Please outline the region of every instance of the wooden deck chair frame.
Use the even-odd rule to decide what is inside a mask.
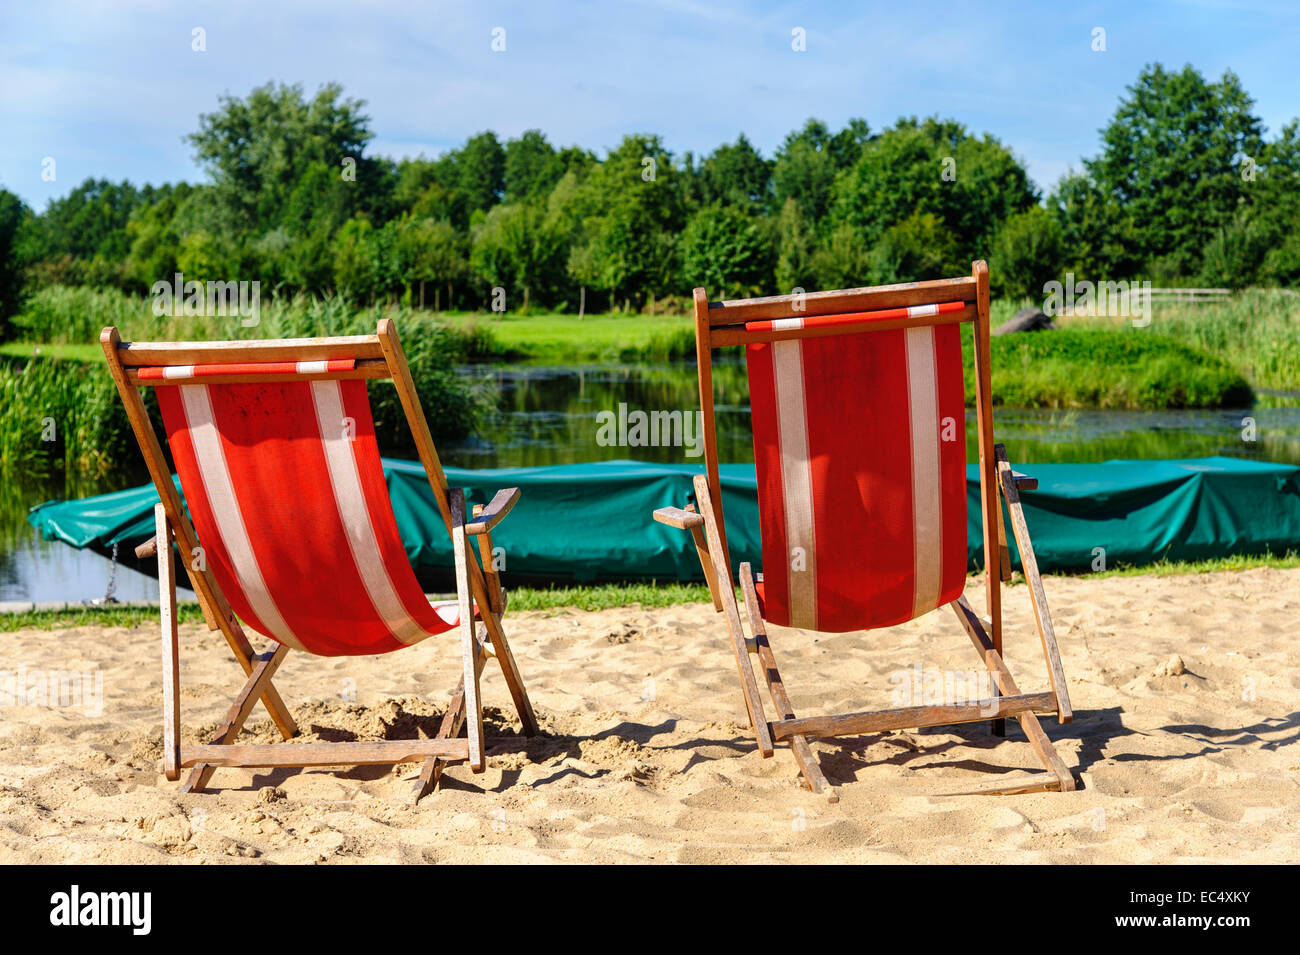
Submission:
[[[160,591],[164,710],[163,714],[164,772],[168,780],[179,780],[181,768],[191,768],[181,792],[202,792],[217,767],[284,767],[382,765],[419,761],[423,765],[413,793],[416,801],[436,787],[445,766],[463,760],[478,774],[487,768],[479,679],[489,656],[496,658],[527,736],[538,733],[537,722],[501,623],[507,599],[491,563],[491,530],[506,516],[520,496],[517,488],[504,489],[467,518],[463,491],[448,486],[393,323],[384,318],[372,336],[195,343],[122,341],[115,327],[104,328],[100,343],[160,500],[155,510],[156,536],[135,550],[140,558],[157,554]],[[162,384],[141,378],[140,367],[225,363],[339,360],[354,359],[352,371],[222,378],[225,383],[389,378],[393,381],[438,508],[452,541],[460,620],[463,673],[434,739],[298,744],[241,745],[234,742],[259,699],[285,740],[298,734],[297,724],[271,681],[290,648],[283,644],[260,656],[255,652],[211,570],[205,566],[187,571],[208,629],[221,631],[247,679],[210,744],[180,745],[179,670],[174,542],[181,556],[194,554],[200,543],[175,486],[139,388]],[[477,539],[482,568],[474,554],[470,540]],[[481,621],[475,626],[473,610],[476,605]]]
[[[694,311],[706,473],[694,478],[696,506],[660,508],[653,513],[656,521],[691,532],[716,612],[724,613],[751,727],[761,755],[771,757],[776,743],[788,742],[808,788],[838,801],[809,744],[809,740],[989,720],[994,735],[1005,736],[1005,717],[1016,717],[1045,771],[980,787],[974,792],[1074,791],[1076,782],[1041,727],[1037,714],[1055,713],[1060,723],[1071,722],[1072,712],[1054,631],[1018,492],[1038,487],[1036,480],[1012,470],[1004,447],[994,442],[991,386],[988,266],[984,261],[974,261],[970,277],[885,286],[710,303],[703,288],[694,289]],[[750,636],[745,634],[733,584],[721,503],[712,382],[712,349],[752,343],[950,323],[971,323],[974,340],[975,381],[984,554],[995,555],[985,566],[987,615],[980,617],[963,596],[949,604],[990,674],[996,698],[982,701],[797,718],[775,660],[754,584],[763,579],[745,562],[738,569]],[[1011,577],[1002,502],[1007,506],[1031,600],[1051,687],[1050,692],[1022,693],[1002,659],[1003,633],[1001,583]],[[843,325],[806,325],[776,330],[746,330],[747,322],[874,311],[957,301],[965,303],[961,310],[875,320],[848,333]],[[768,721],[751,660],[756,655],[777,717]]]

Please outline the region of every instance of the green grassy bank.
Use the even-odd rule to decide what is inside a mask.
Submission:
[[[510,612],[541,611],[559,613],[578,610],[592,611],[630,607],[650,608],[673,607],[688,603],[707,603],[710,597],[704,584],[652,584],[614,584],[541,589],[519,587],[510,589]],[[156,624],[158,611],[154,608],[138,606],[122,607],[107,606],[57,610],[42,610],[0,614],[0,633],[32,628],[51,630],[90,626],[101,627],[130,627]],[[1146,575],[1162,576],[1222,572],[1235,572],[1256,568],[1291,569],[1300,567],[1300,554],[1240,556],[1190,562],[1162,562],[1143,567],[1123,566],[1096,573],[1073,575],[1094,578]],[[187,603],[178,608],[181,623],[200,623],[203,617],[196,603]],[[1024,581],[1017,573],[1013,585]]]

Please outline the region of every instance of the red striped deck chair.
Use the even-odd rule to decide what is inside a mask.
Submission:
[[[762,756],[771,756],[775,743],[788,742],[808,787],[837,800],[808,742],[814,739],[989,720],[995,735],[1005,735],[1004,718],[1016,717],[1046,771],[982,786],[978,792],[1074,790],[1074,780],[1042,729],[1036,714],[1055,713],[1062,724],[1073,718],[1057,646],[1019,495],[1037,482],[1012,470],[1004,448],[993,441],[987,265],[979,260],[968,277],[910,284],[711,303],[702,288],[693,292],[706,473],[694,478],[696,504],[655,510],[656,521],[691,531],[717,612],[724,612],[751,726]],[[796,717],[769,643],[769,625],[825,632],[864,631],[905,622],[945,605],[950,607],[990,672],[988,699],[827,716]],[[763,573],[742,562],[738,568],[749,632],[737,607],[721,503],[713,405],[712,348],[744,346],[751,400]],[[1050,692],[1021,693],[1002,659],[1001,582],[1011,578],[1001,502],[1007,505],[1031,599],[1051,687]],[[984,543],[987,615],[977,615],[963,595],[966,581],[966,469],[961,329],[964,322],[972,325]],[[777,717],[768,721],[750,657],[757,656]]]
[[[122,342],[115,327],[103,329],[101,344],[157,491],[156,537],[136,553],[158,555],[161,602],[164,696],[164,772],[170,781],[192,766],[182,791],[202,791],[217,767],[292,767],[422,762],[415,800],[435,788],[445,764],[466,760],[474,773],[485,770],[485,745],[479,682],[488,656],[498,661],[527,736],[537,733],[537,723],[502,627],[505,596],[491,562],[491,532],[518,500],[518,489],[505,489],[467,519],[464,493],[447,485],[394,325],[382,319],[375,335],[335,338],[203,343]],[[294,721],[271,681],[290,649],[328,656],[378,654],[400,649],[429,637],[459,631],[463,675],[434,739],[241,746],[235,740],[259,699],[286,740],[298,733]],[[458,601],[437,607],[425,598],[403,548],[384,480],[367,392],[368,378],[392,379],[452,542]],[[210,630],[221,630],[247,679],[210,745],[181,745],[174,541]],[[188,516],[142,401],[141,387],[154,387]],[[244,627],[274,641],[274,650],[255,655]],[[477,539],[482,567],[469,540]]]

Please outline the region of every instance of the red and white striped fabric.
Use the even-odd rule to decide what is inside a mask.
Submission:
[[[829,326],[838,326],[858,324],[869,324],[873,322],[894,319],[925,317],[958,312],[967,307],[965,302],[957,301],[859,312],[753,321],[744,323],[746,331],[778,331]]]
[[[939,325],[747,345],[764,575],[759,591],[764,620],[777,624],[835,633],[902,623],[958,597],[964,587],[967,556],[964,403],[959,325]]]
[[[271,362],[226,363],[161,366],[144,366],[139,369],[139,379],[147,381],[178,381],[212,377],[233,376],[302,374],[347,371],[355,369],[355,359],[334,359],[330,360]]]
[[[157,394],[178,475],[206,562],[240,620],[257,632],[292,647],[327,656],[371,654],[395,650],[459,625],[457,607],[433,608],[423,595],[400,539],[384,479],[364,380],[320,380],[276,383],[198,383],[158,389]]]

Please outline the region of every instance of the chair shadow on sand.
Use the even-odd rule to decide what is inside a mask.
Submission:
[[[508,718],[500,708],[484,705],[484,723],[492,738],[487,750],[488,757],[516,753],[524,753],[531,762],[582,758],[582,744],[610,738],[627,739],[647,747],[656,736],[673,733],[678,725],[674,718],[653,726],[625,721],[594,734],[577,736],[551,733],[543,726],[541,733],[533,737],[522,736],[519,721]],[[399,702],[392,722],[386,722],[381,740],[430,738],[437,732],[443,714],[414,714],[406,711]],[[518,780],[522,771],[513,768],[502,771],[500,782],[490,790],[477,784],[475,776],[443,776],[440,785],[443,789],[477,792],[506,792]],[[564,765],[553,773],[532,783],[533,788],[551,784],[570,776],[591,779],[603,778],[616,770],[612,767],[602,767],[590,772]],[[375,781],[389,774],[391,766],[362,766],[329,770],[335,778],[359,781]],[[300,769],[288,767],[256,774],[249,787],[225,787],[233,790],[274,787],[301,773]],[[308,727],[308,732],[323,742],[356,742],[362,739],[352,730],[314,723]],[[700,738],[673,745],[672,749],[691,748],[704,744],[730,746],[740,754],[749,747],[738,735],[731,742]]]
[[[1171,754],[1128,752],[1107,755],[1106,750],[1115,740],[1125,737],[1154,735],[1123,725],[1123,706],[1076,710],[1074,722],[1064,727],[1048,719],[1042,723],[1049,738],[1080,741],[1073,772],[1081,774],[1104,762],[1157,762],[1192,759],[1242,746],[1258,745],[1269,751],[1300,742],[1300,710],[1239,727],[1214,727],[1203,724],[1171,724],[1158,727],[1154,732],[1171,734],[1202,745],[1193,751]],[[1023,769],[974,757],[955,761],[932,759],[959,746],[979,749],[992,755],[1009,742],[1028,745],[1016,722],[1008,721],[1008,737],[1004,740],[993,737],[982,723],[960,724],[926,731],[860,737],[846,740],[839,747],[820,755],[826,776],[838,784],[853,783],[864,769],[885,764],[920,769],[929,766],[955,767],[985,774],[1010,774]],[[877,743],[895,746],[896,753],[869,759],[866,751]],[[938,736],[958,737],[931,744],[919,743],[917,737]],[[1265,734],[1286,734],[1280,738],[1266,739]]]
[[[1026,770],[1018,756],[1027,753],[1028,743],[1017,723],[1009,721],[1006,739],[993,737],[984,723],[960,724],[909,731],[819,741],[816,749],[825,777],[836,785],[854,784],[870,768],[886,765],[915,770],[940,767],[957,768],[986,776],[1004,776]],[[1123,725],[1123,706],[1076,710],[1074,721],[1064,728],[1050,719],[1043,722],[1049,738],[1080,741],[1073,772],[1081,774],[1104,762],[1150,762],[1191,759],[1254,744],[1271,751],[1300,742],[1300,710],[1237,727],[1219,727],[1196,723],[1163,725],[1154,731],[1179,736],[1200,745],[1194,751],[1172,754],[1129,752],[1107,755],[1106,751],[1117,738],[1152,735]],[[485,706],[484,719],[495,740],[489,748],[489,756],[523,752],[534,765],[550,760],[582,759],[582,744],[613,738],[626,739],[653,751],[655,739],[677,731],[676,718],[650,725],[625,720],[592,735],[543,734],[529,738],[498,708]],[[715,754],[720,747],[741,758],[753,749],[753,742],[739,732],[729,738],[699,735],[661,748],[691,751],[683,772],[725,757]],[[409,713],[399,705],[391,723],[385,723],[384,740],[434,735],[442,716]],[[488,790],[466,774],[444,775],[440,785],[447,790],[506,792],[519,780],[521,769],[504,769],[497,785]],[[532,784],[534,788],[553,784],[568,777],[594,780],[610,776],[617,768],[606,766],[588,770],[564,764]],[[344,780],[377,781],[391,772],[387,766],[360,766],[333,773]],[[312,723],[310,732],[324,742],[352,742],[360,738],[353,731]],[[255,776],[249,790],[278,786],[302,770],[281,768]],[[938,758],[960,747],[978,750],[989,758],[974,757],[952,760]],[[1004,753],[1007,761],[993,761]]]
[[[1031,771],[1029,760],[1020,758],[1029,753],[1029,743],[1017,721],[1008,720],[1006,738],[993,737],[985,723],[950,724],[913,730],[818,741],[820,762],[827,779],[837,786],[858,783],[861,774],[870,768],[885,765],[916,770],[947,767],[968,770],[986,779]],[[1081,742],[1074,771],[1078,775],[1106,758],[1103,751],[1111,740],[1136,733],[1122,723],[1122,707],[1076,710],[1072,722],[1064,727],[1050,719],[1042,720],[1043,729],[1051,741],[1076,739]],[[938,758],[960,747],[981,750],[989,755],[988,759],[969,757],[957,760]],[[1007,762],[993,762],[994,755],[1006,758]],[[892,751],[874,751],[878,746],[891,747]],[[1149,758],[1135,754],[1130,758]]]

